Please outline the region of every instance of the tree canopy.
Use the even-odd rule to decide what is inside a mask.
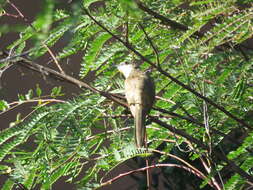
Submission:
[[[8,73],[7,68],[14,66],[27,68],[41,74],[36,76],[47,80],[51,78],[77,86],[83,91],[77,96],[64,100],[62,87],[55,86],[50,94],[45,94],[38,84],[26,94],[18,94],[17,101],[11,102],[4,99],[0,100],[0,118],[17,107],[36,102],[29,114],[24,116],[17,115],[17,120],[0,132],[0,173],[8,176],[1,190],[11,189],[17,186],[21,189],[53,189],[54,184],[64,177],[66,183],[75,184],[75,189],[93,189],[107,187],[128,175],[135,179],[138,189],[161,189],[161,178],[157,177],[160,172],[164,189],[209,189],[222,190],[249,189],[253,187],[253,58],[253,8],[252,0],[141,0],[89,0],[69,1],[66,7],[53,0],[44,0],[42,9],[31,22],[26,15],[14,2],[7,0],[0,0],[1,18],[10,17],[18,20],[15,26],[5,23],[0,26],[0,35],[3,39],[11,32],[19,33],[19,37],[0,50],[0,77],[3,72]],[[141,69],[151,73],[156,85],[156,102],[148,118],[147,125],[147,138],[148,148],[136,148],[133,142],[133,120],[124,97],[124,80],[114,65],[127,61],[140,64]],[[135,167],[128,171],[117,170],[122,164],[132,162]],[[82,55],[82,61],[78,63],[66,61],[77,54]],[[67,69],[66,64],[70,67],[80,66],[79,73],[72,73]],[[38,60],[42,58],[47,61],[44,65]],[[59,48],[59,42],[64,44]],[[145,160],[150,163],[144,165]],[[142,173],[142,177],[135,174]]]

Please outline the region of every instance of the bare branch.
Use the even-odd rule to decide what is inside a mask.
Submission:
[[[142,168],[134,170],[128,172],[122,173],[119,175],[101,184],[101,187],[104,186],[112,184],[113,182],[119,180],[119,179],[128,175],[130,175],[137,172],[141,172],[149,169],[163,167],[174,167],[181,168],[201,178],[202,179],[204,179],[202,175],[199,173],[198,173],[192,169],[188,167],[182,165],[176,164],[156,164],[152,165]]]
[[[207,176],[204,174],[199,170],[195,167],[186,161],[179,157],[173,154],[167,153],[162,151],[156,150],[155,149],[150,151],[154,152],[168,156],[169,156],[185,164],[185,165],[193,170],[204,178],[207,179]],[[211,186],[216,187],[217,190],[220,190],[220,188],[219,184],[215,181],[208,181],[208,184]]]
[[[184,31],[187,31],[188,30],[188,26],[182,24],[175,21],[171,20],[164,16],[159,14],[145,6],[140,0],[135,0],[139,8],[150,15],[151,15],[155,18],[161,21],[162,23],[163,24],[171,27],[177,29]],[[200,32],[196,32],[193,34],[199,37],[203,37],[204,34]]]
[[[0,116],[1,115],[11,110],[12,110],[21,105],[29,103],[33,103],[38,102],[46,104],[49,103],[64,103],[67,101],[56,99],[51,98],[47,99],[41,99],[35,98],[37,99],[26,100],[21,102],[19,101],[15,101],[8,104],[10,107],[11,105],[11,107],[5,110],[0,112]]]
[[[26,58],[21,58],[23,59],[15,63],[25,67],[38,72],[45,75],[51,75],[59,79],[63,79],[63,80],[76,85],[77,86],[81,88],[85,88],[93,92],[93,93],[97,93],[115,102],[120,105],[125,106],[123,107],[128,107],[126,103],[121,100],[116,96],[113,95],[113,94],[99,90],[93,87],[82,81],[76,79],[68,75],[61,73],[49,68],[38,64]]]
[[[142,29],[144,33],[152,48],[156,56],[156,58],[157,66],[160,67],[160,63],[159,54],[157,49],[152,41],[148,35],[144,28],[140,23],[139,25],[141,29]]]

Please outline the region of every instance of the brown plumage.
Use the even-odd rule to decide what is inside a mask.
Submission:
[[[152,107],[155,100],[155,86],[153,81],[151,77],[146,73],[142,71],[134,65],[132,64],[122,64],[118,66],[119,70],[123,73],[126,78],[125,81],[125,90],[126,98],[135,122],[135,136],[136,146],[139,147],[143,147],[144,145],[145,135],[146,131],[145,124],[146,117],[149,113]]]

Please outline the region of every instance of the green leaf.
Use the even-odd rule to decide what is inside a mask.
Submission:
[[[52,174],[51,175],[51,176],[46,179],[48,180],[44,182],[41,188],[42,190],[46,190],[51,189],[51,187],[53,184],[55,182],[61,177],[65,174],[66,170],[66,167],[68,166],[63,166]]]
[[[198,5],[203,5],[208,4],[213,2],[213,0],[204,0],[202,1],[195,1],[190,3],[191,6]]]
[[[36,181],[37,174],[36,176],[37,168],[31,168],[33,169],[29,171],[28,176],[26,176],[26,178],[23,184],[25,184],[23,185],[29,189],[31,189],[33,184],[34,184],[35,179]]]
[[[26,100],[29,100],[33,98],[33,90],[31,88],[25,96]]]
[[[58,87],[54,87],[51,92],[51,96],[55,97],[58,96],[62,95],[61,90],[62,92],[62,87],[60,86]]]
[[[111,35],[107,33],[100,33],[90,45],[90,46],[87,52],[83,58],[82,68],[81,71],[84,75],[87,74],[88,71],[92,70],[97,67],[99,66],[95,64],[95,60],[100,53],[100,51],[102,48],[104,44],[107,40],[111,38]]]
[[[179,86],[175,84],[171,84],[168,88],[168,89],[165,94],[164,97],[167,98],[171,99],[181,88],[180,86],[179,88]]]
[[[7,2],[7,0],[0,0],[0,3],[3,8]],[[0,6],[0,8],[1,8],[1,7]],[[2,13],[2,10],[1,11]],[[0,13],[0,15],[1,15],[1,14]]]
[[[25,96],[21,94],[18,94],[18,98],[19,102],[22,102],[26,100]]]
[[[16,54],[21,54],[24,49],[26,46],[26,41],[24,41],[19,44],[17,49],[16,50]]]
[[[41,87],[40,89],[39,84],[36,84],[36,94],[39,98],[41,96],[42,92]]]
[[[131,0],[119,0],[121,6],[124,11],[128,13],[128,15],[134,18],[136,18],[140,19],[142,15],[142,13],[140,9],[138,7],[135,1]]]
[[[1,131],[0,136],[0,161],[8,154],[10,154],[10,151],[15,147],[22,143],[28,138],[28,134],[37,127],[39,127],[37,123],[51,112],[42,112],[44,113],[40,113],[27,124],[28,125],[23,126],[20,124],[19,124],[16,126],[10,128],[4,129],[6,130]],[[17,135],[16,137],[11,140],[7,142],[5,142],[15,135]]]
[[[1,189],[2,190],[11,190],[13,188],[14,184],[14,182],[10,179],[8,179],[8,181],[7,179]]]
[[[0,111],[4,111],[9,108],[9,104],[4,100],[0,100]]]
[[[9,64],[7,63],[0,63],[0,69],[1,69],[7,66]]]
[[[243,94],[244,94],[245,90],[245,81],[243,77],[236,85],[234,91],[232,95],[233,98],[237,100],[241,99]]]
[[[67,12],[67,11],[59,9],[57,9],[56,11],[55,9],[54,16],[54,21],[58,21],[62,19],[67,18],[70,16]]]
[[[44,32],[42,33],[48,32],[48,31],[50,28],[51,23],[52,25],[54,5],[54,1],[52,0],[44,0],[42,8],[42,10],[38,16],[37,16],[36,20],[33,24],[34,27],[38,30]]]
[[[0,172],[1,176],[3,174],[10,173],[7,171],[11,171],[11,168],[9,166],[5,165],[0,165]]]
[[[95,2],[99,2],[102,0],[83,0],[83,5],[86,9],[87,8],[93,3]]]
[[[232,69],[228,67],[229,68],[225,68],[221,75],[217,78],[216,83],[218,84],[222,84],[227,78],[228,77],[229,77],[231,73],[233,70],[234,69]]]

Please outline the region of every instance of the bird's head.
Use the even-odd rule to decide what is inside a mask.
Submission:
[[[122,62],[124,63],[120,63],[117,67],[119,71],[123,74],[126,79],[130,74],[136,67],[136,64],[131,63],[127,62]]]

